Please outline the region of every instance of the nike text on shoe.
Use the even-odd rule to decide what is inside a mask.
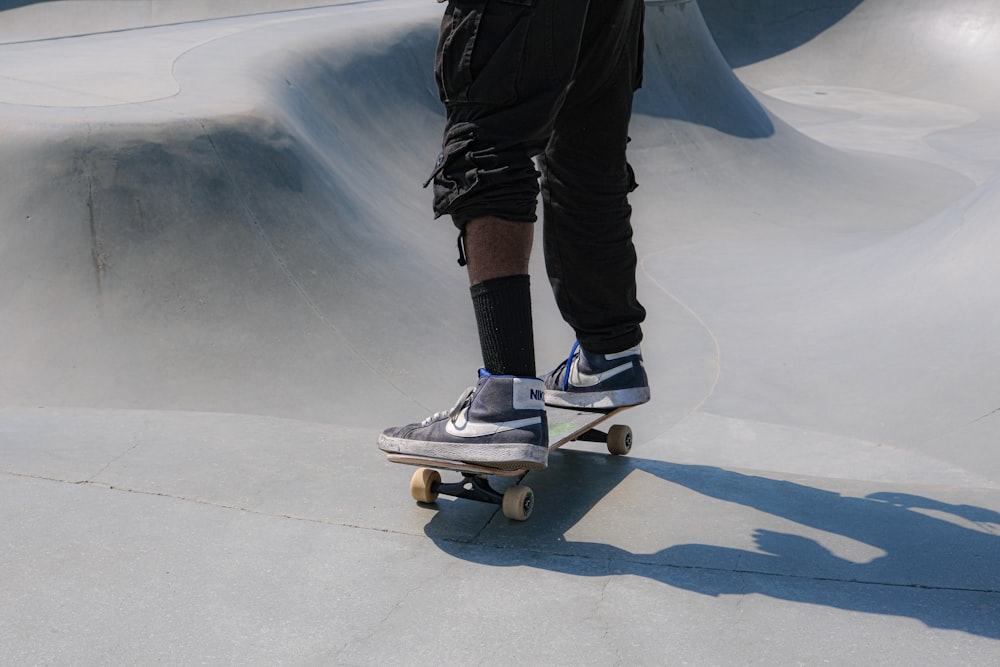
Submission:
[[[548,427],[544,404],[544,384],[540,379],[509,376],[495,376],[481,369],[477,386],[466,390],[451,410],[434,414],[420,423],[385,430],[378,439],[378,448],[389,453],[456,461],[502,469],[541,469],[547,467],[548,449]]]
[[[546,388],[545,397],[546,404],[561,407],[600,410],[607,410],[636,405],[649,401],[650,395],[648,380],[643,364],[641,353],[638,346],[618,353],[602,355],[588,353],[575,342],[568,359],[544,378]]]

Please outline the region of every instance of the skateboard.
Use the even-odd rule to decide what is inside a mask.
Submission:
[[[525,469],[508,470],[444,459],[388,453],[388,461],[419,467],[411,477],[410,488],[411,496],[419,503],[432,503],[441,495],[499,505],[507,518],[522,521],[529,519],[534,506],[534,495],[531,488],[519,482],[506,488],[502,493],[494,489],[490,483],[489,476],[514,478],[523,476],[529,471]],[[606,431],[595,428],[628,408],[624,407],[606,411],[590,411],[548,406],[547,413],[549,432],[549,452],[553,451],[570,442],[579,441],[605,443],[610,454],[620,456],[629,454],[632,444],[632,431],[627,425],[614,424]],[[439,470],[460,472],[463,480],[455,482],[443,482]]]

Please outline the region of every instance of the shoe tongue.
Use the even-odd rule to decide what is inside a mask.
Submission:
[[[591,355],[581,348],[580,349],[580,353],[577,362],[577,368],[581,371],[590,373],[595,370],[595,363],[594,363]]]
[[[476,387],[469,387],[463,392],[449,412],[449,414],[453,417],[466,407],[475,391]]]

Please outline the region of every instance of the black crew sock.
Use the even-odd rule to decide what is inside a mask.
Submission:
[[[470,287],[478,328],[485,370],[493,374],[532,377],[536,375],[530,288],[530,277],[526,275],[516,275],[483,281]]]

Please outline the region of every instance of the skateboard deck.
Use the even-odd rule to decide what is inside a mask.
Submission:
[[[525,469],[508,470],[444,459],[387,453],[388,461],[419,467],[412,476],[410,488],[412,497],[418,502],[433,503],[439,495],[444,495],[500,505],[506,517],[517,520],[525,520],[530,516],[534,503],[534,495],[530,488],[522,484],[511,485],[502,493],[493,489],[489,482],[489,476],[508,477],[522,477],[529,471]],[[591,411],[548,406],[547,411],[549,434],[549,452],[553,451],[570,442],[580,441],[605,443],[612,455],[627,455],[632,444],[632,432],[628,426],[616,424],[606,431],[596,428],[629,407],[619,408],[608,411]],[[438,470],[454,471],[463,474],[462,482],[444,483]]]

